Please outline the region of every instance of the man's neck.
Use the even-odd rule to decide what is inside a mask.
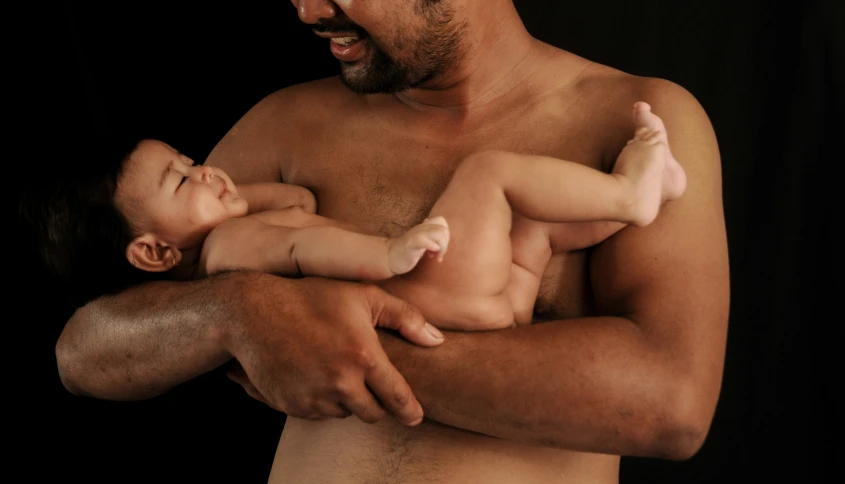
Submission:
[[[468,114],[523,86],[526,79],[542,63],[537,61],[542,55],[539,42],[529,34],[514,10],[498,17],[489,13],[486,17],[468,22],[463,49],[462,62],[452,70],[430,81],[424,86],[396,94],[396,98],[410,107],[428,111],[449,111],[459,114]]]

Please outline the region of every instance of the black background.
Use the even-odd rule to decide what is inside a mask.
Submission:
[[[842,147],[845,140],[845,17],[841,0],[780,3],[758,1],[662,2],[656,0],[572,2],[517,0],[517,5],[530,32],[536,37],[587,58],[633,74],[669,79],[692,91],[711,117],[720,144],[731,269],[731,315],[723,389],[711,431],[701,452],[684,462],[623,458],[622,483],[723,482],[782,478],[804,482],[840,482],[842,421],[839,294],[842,254],[833,228],[840,224]],[[287,1],[268,6],[237,3],[193,8],[152,1],[96,8],[80,1],[41,5],[6,20],[15,31],[5,77],[22,85],[5,90],[25,110],[11,118],[21,132],[7,137],[7,176],[33,179],[84,163],[86,149],[116,126],[156,127],[161,137],[201,161],[236,120],[265,95],[289,85],[338,73],[325,41],[312,35]],[[7,414],[6,430],[14,430],[10,464],[23,466],[32,477],[107,482],[158,480],[265,482],[285,417],[252,400],[217,371],[193,380],[160,397],[142,402],[113,402],[74,397],[63,389],[56,374],[54,344],[70,311],[56,299],[56,289],[34,264],[25,242],[7,252],[15,268],[4,346],[18,357],[7,363],[9,379],[3,398],[20,409]]]

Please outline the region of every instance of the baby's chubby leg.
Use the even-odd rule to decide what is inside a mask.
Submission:
[[[506,291],[511,279],[513,264],[510,234],[514,211],[531,220],[553,223],[609,221],[645,225],[654,219],[662,201],[677,198],[684,190],[686,181],[681,166],[671,157],[662,123],[645,103],[636,103],[633,114],[638,133],[618,159],[614,173],[610,174],[573,162],[548,157],[499,151],[490,151],[473,154],[461,162],[447,187],[430,212],[429,224],[441,228],[419,225],[407,233],[415,242],[403,242],[397,256],[396,271],[409,271],[384,283],[389,291],[420,308],[429,320],[440,328],[481,330],[503,328],[513,325],[513,306]],[[422,258],[426,251],[437,253],[437,261]],[[431,234],[439,234],[440,241],[432,239]],[[450,253],[444,257],[447,244]]]
[[[510,237],[512,213],[499,178],[500,173],[488,164],[486,155],[474,155],[463,161],[453,175],[451,181],[430,212],[427,221],[409,231],[408,236],[416,230],[435,230],[426,225],[436,225],[445,230],[448,221],[448,245],[440,245],[449,252],[429,250],[430,241],[412,245],[416,247],[410,261],[418,260],[416,267],[411,271],[380,283],[386,290],[419,308],[429,322],[441,329],[468,330],[490,330],[513,326],[513,312],[505,290],[510,279],[512,264]],[[434,253],[432,257],[423,257],[423,252]]]

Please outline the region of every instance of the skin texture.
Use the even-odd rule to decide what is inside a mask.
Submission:
[[[627,227],[592,250],[567,251],[567,227],[513,220],[529,255],[550,257],[540,283],[533,324],[497,331],[474,333],[448,332],[444,343],[434,349],[415,346],[389,332],[373,331],[373,322],[424,328],[416,312],[374,286],[315,279],[291,281],[264,274],[228,274],[196,282],[150,284],[88,305],[73,315],[56,347],[60,371],[68,389],[105,398],[150,397],[236,356],[244,371],[235,376],[251,394],[290,414],[270,477],[281,482],[372,482],[378,479],[389,482],[553,482],[563,477],[580,482],[615,482],[620,454],[686,459],[696,452],[706,437],[719,394],[727,326],[729,287],[718,146],[706,112],[688,92],[669,81],[631,76],[540,43],[526,33],[509,1],[454,2],[455,22],[464,25],[462,62],[420,87],[392,95],[355,95],[337,78],[292,87],[270,95],[243,117],[216,147],[206,163],[225,169],[236,183],[282,181],[307,187],[317,195],[321,214],[388,236],[422,221],[462,158],[480,150],[505,150],[573,160],[607,172],[633,132],[631,105],[645,100],[665,123],[672,152],[687,173],[688,187],[682,198],[668,205],[648,228]],[[338,16],[374,33],[392,8],[391,26],[414,13],[412,3],[303,0],[294,2],[304,22]],[[399,422],[386,418],[369,393],[358,392],[366,381],[386,410],[397,414]],[[351,411],[375,425],[353,418],[318,420],[320,416],[345,416]]]

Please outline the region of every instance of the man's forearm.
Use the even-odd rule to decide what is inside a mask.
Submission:
[[[221,343],[222,328],[232,320],[238,288],[251,274],[231,273],[191,282],[155,282],[128,289],[119,294],[100,298],[77,310],[65,326],[56,346],[58,369],[65,387],[72,393],[106,399],[125,400],[142,399],[158,395],[179,384],[217,367],[229,360],[231,356]]]
[[[674,458],[686,458],[697,450],[706,433],[715,403],[710,395],[701,395],[701,386],[682,370],[685,365],[670,361],[632,321],[621,318],[595,317],[536,324],[507,330],[475,333],[447,332],[445,344],[435,349],[415,347],[392,335],[380,332],[382,342],[391,360],[407,380],[429,418],[448,425],[506,439],[590,452]]]

